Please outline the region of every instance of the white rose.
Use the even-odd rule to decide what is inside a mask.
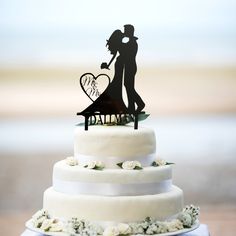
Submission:
[[[51,226],[49,230],[52,232],[59,232],[63,231],[64,227],[63,223],[61,222],[58,222],[51,224]]]
[[[136,166],[135,162],[133,161],[126,161],[122,163],[122,168],[128,170],[133,170]]]
[[[198,207],[193,206],[195,205],[189,205],[191,206],[186,206],[183,210],[184,213],[188,213],[191,217],[192,219],[192,223],[193,225],[198,218],[199,213],[200,215],[200,208]]]
[[[67,157],[66,159],[66,163],[71,166],[79,165],[78,164],[78,162],[76,158],[72,156],[71,157]]]
[[[42,225],[43,221],[49,218],[49,215],[47,211],[43,209],[38,211],[32,216],[32,222],[34,226],[34,227],[38,228]]]
[[[134,161],[135,165],[135,167],[140,167],[141,169],[142,166],[140,162],[138,161]]]
[[[118,223],[118,227],[117,225],[120,234],[125,234],[123,235],[130,234],[131,233],[131,229],[129,225],[128,224],[120,223],[119,225]]]
[[[180,220],[182,222],[183,226],[188,227],[190,228],[192,225],[192,219],[191,215],[185,212],[183,212],[178,215],[178,220]]]
[[[177,219],[173,220],[172,221],[167,223],[167,227],[169,232],[173,232],[178,230],[183,229],[183,225],[181,221]]]
[[[168,232],[167,222],[161,222],[157,221],[156,224],[158,226],[157,229],[157,234],[164,233]]]
[[[103,162],[99,161],[97,161],[96,164],[97,167],[104,168],[104,166],[105,166]]]
[[[45,231],[48,231],[52,224],[53,224],[54,220],[55,219],[48,219],[44,220],[40,228],[41,229]]]
[[[183,229],[183,225],[181,221],[178,219],[174,219],[172,222],[178,230]]]
[[[165,160],[161,159],[156,159],[155,161],[158,166],[163,166],[167,164],[167,162]]]
[[[88,163],[87,166],[88,169],[94,169],[96,166],[97,162],[96,161],[92,161]]]
[[[121,233],[119,233],[119,229],[118,228],[114,226],[109,226],[111,227],[107,227],[103,233],[103,236],[117,236]]]
[[[151,235],[155,234],[157,231],[158,230],[157,225],[156,226],[153,222],[153,224],[149,225],[147,229],[146,230],[146,234]]]

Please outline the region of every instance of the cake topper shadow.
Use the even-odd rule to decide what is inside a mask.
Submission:
[[[88,125],[97,124],[124,124],[134,120],[134,128],[138,130],[138,121],[144,119],[148,116],[143,111],[145,104],[135,89],[135,77],[137,70],[136,57],[138,49],[138,45],[137,42],[138,38],[134,36],[134,29],[133,25],[124,25],[124,33],[120,30],[115,30],[107,41],[106,45],[112,56],[112,57],[109,63],[103,62],[101,65],[101,69],[108,69],[115,59],[114,70],[114,76],[112,82],[107,74],[100,74],[96,77],[91,73],[85,73],[80,78],[80,85],[85,93],[93,103],[81,112],[78,112],[77,115],[81,115],[85,117],[85,130],[88,130]],[[128,103],[127,107],[123,99],[123,84],[125,86]],[[116,118],[112,120],[112,116]]]

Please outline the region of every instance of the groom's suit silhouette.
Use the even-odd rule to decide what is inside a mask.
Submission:
[[[121,50],[121,55],[124,61],[124,85],[126,89],[128,100],[128,109],[130,113],[137,112],[141,112],[142,110],[145,106],[145,104],[141,98],[138,94],[135,89],[135,75],[137,71],[136,59],[136,55],[138,50],[137,37],[134,36],[134,27],[131,25],[125,25],[124,28],[124,36],[129,38],[129,40],[127,43],[123,43],[122,52]],[[135,104],[137,105],[137,109],[135,108]]]

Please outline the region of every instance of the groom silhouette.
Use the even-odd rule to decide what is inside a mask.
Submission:
[[[138,50],[137,37],[134,36],[134,26],[129,24],[125,25],[124,26],[124,37],[126,37],[128,41],[127,43],[122,43],[121,57],[123,58],[124,62],[124,85],[126,89],[128,101],[128,111],[131,113],[140,113],[143,109],[145,106],[145,104],[135,89],[135,75],[137,71],[136,59],[136,55]],[[135,103],[137,106],[137,108],[135,108]]]
[[[126,25],[124,25],[124,30],[123,34],[120,30],[115,30],[107,42],[108,48],[113,56],[108,64],[104,61],[101,65],[101,69],[109,69],[109,67],[115,58],[118,51],[119,55],[116,60],[115,67],[115,74],[113,80],[111,84],[107,89],[104,94],[108,94],[110,98],[116,99],[120,97],[121,106],[125,111],[122,96],[122,79],[124,82],[124,87],[125,85],[128,101],[128,108],[126,109],[128,113],[132,114],[136,113],[137,114],[141,112],[145,106],[145,104],[135,89],[135,75],[137,71],[136,59],[136,55],[138,50],[137,37],[134,36],[134,26],[129,24]]]

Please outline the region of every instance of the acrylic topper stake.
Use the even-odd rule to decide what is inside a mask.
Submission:
[[[85,130],[88,130],[88,125],[101,124],[116,124],[120,125],[134,120],[134,128],[138,130],[138,124],[139,116],[146,113],[141,111],[145,108],[145,104],[135,89],[135,76],[137,71],[136,56],[138,50],[138,46],[137,42],[138,38],[134,36],[134,26],[129,24],[124,25],[124,31],[119,30],[115,30],[107,41],[106,45],[112,56],[112,57],[109,63],[103,62],[101,65],[101,69],[108,69],[115,59],[114,68],[114,75],[111,82],[108,75],[102,74],[95,76],[91,73],[85,73],[80,78],[80,84],[83,90],[93,103],[81,112],[77,113],[77,115],[81,115],[85,117]],[[125,88],[127,96],[127,107],[123,99],[122,91]],[[115,118],[115,122],[112,118],[113,115]],[[99,117],[97,121],[95,117]]]

